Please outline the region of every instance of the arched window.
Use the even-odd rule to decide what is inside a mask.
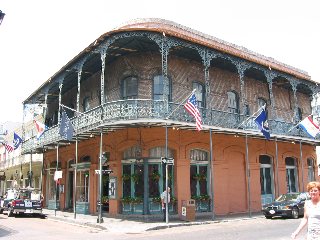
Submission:
[[[161,75],[155,75],[153,79],[153,99],[156,100],[162,100],[164,92],[163,93],[164,87],[164,77]],[[171,102],[172,100],[172,92],[171,81],[169,78],[169,97],[168,101]]]
[[[267,155],[261,155],[259,156],[260,170],[260,176],[261,194],[261,198],[262,204],[265,204],[271,202],[273,199],[273,182],[272,163],[271,158]]]
[[[292,192],[296,192],[298,191],[297,182],[297,170],[296,165],[297,167],[296,161],[297,160],[291,157],[287,157],[285,158],[286,170],[287,190],[288,193]]]
[[[123,78],[122,85],[122,98],[125,99],[134,99],[138,98],[138,80],[136,77],[130,76],[124,79]]]
[[[204,108],[205,106],[205,89],[203,85],[204,84],[202,84],[198,82],[193,82],[193,89],[196,89],[196,92],[195,93],[198,105],[198,107]]]
[[[190,187],[191,197],[197,201],[196,211],[203,212],[210,211],[210,207],[208,202],[201,200],[209,200],[209,174],[208,169],[209,155],[206,151],[198,149],[192,149],[190,152]]]
[[[237,93],[233,91],[229,91],[227,92],[228,102],[228,111],[231,113],[239,113],[239,102]]]

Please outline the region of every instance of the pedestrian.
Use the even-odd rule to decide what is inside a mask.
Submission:
[[[160,197],[161,199],[162,208],[163,212],[163,221],[166,221],[166,212],[167,194],[168,192],[168,205],[170,202],[170,186],[169,188],[168,186],[167,191],[166,190],[162,193]]]
[[[306,201],[304,207],[304,216],[300,223],[300,224],[296,230],[291,235],[292,239],[295,239],[299,232],[304,228],[306,224],[308,225],[307,234],[307,240],[319,240],[320,238],[320,183],[318,182],[309,182],[307,185],[307,192],[308,190],[311,199]]]

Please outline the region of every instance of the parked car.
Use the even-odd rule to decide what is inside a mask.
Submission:
[[[281,195],[272,202],[264,205],[262,207],[262,212],[265,216],[268,219],[272,219],[271,218],[276,216],[285,217],[290,217],[296,219],[303,215],[304,213],[304,204],[306,200],[311,198],[307,192],[298,192],[296,193],[289,193],[283,194]]]
[[[25,189],[20,189],[16,190],[8,191],[8,195],[6,200],[4,201],[4,205],[3,212],[7,212],[8,216],[9,217],[10,217],[16,214],[29,214],[36,215],[34,214],[42,215],[42,203],[41,194],[38,190],[29,188]]]

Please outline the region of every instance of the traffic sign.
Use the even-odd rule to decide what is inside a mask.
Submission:
[[[163,164],[174,165],[174,159],[173,158],[169,158],[161,157],[161,161]]]

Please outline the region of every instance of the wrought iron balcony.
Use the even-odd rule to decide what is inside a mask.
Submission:
[[[173,103],[169,103],[168,110],[164,101],[156,101],[148,99],[131,99],[129,100],[122,100],[105,103],[104,105],[91,109],[83,114],[79,114],[70,120],[75,129],[75,133],[79,136],[86,133],[103,126],[116,129],[125,128],[132,124],[151,125],[156,124],[157,126],[165,124],[165,120],[169,120],[171,124],[179,125],[186,128],[191,128],[196,120],[185,110],[183,105]],[[215,128],[228,129],[237,132],[239,126],[248,116],[216,110],[200,109],[202,116],[203,124]],[[59,134],[59,127],[56,125],[47,130],[38,141],[34,137],[24,142],[22,148],[22,153],[27,153],[36,149],[40,149],[44,146],[53,145],[58,142],[63,140]],[[269,126],[271,130],[271,135],[274,134],[288,136],[292,136],[309,137],[303,132],[296,128],[288,132],[294,125],[287,122],[269,119]],[[242,125],[242,130],[259,131],[252,118],[244,125]]]

